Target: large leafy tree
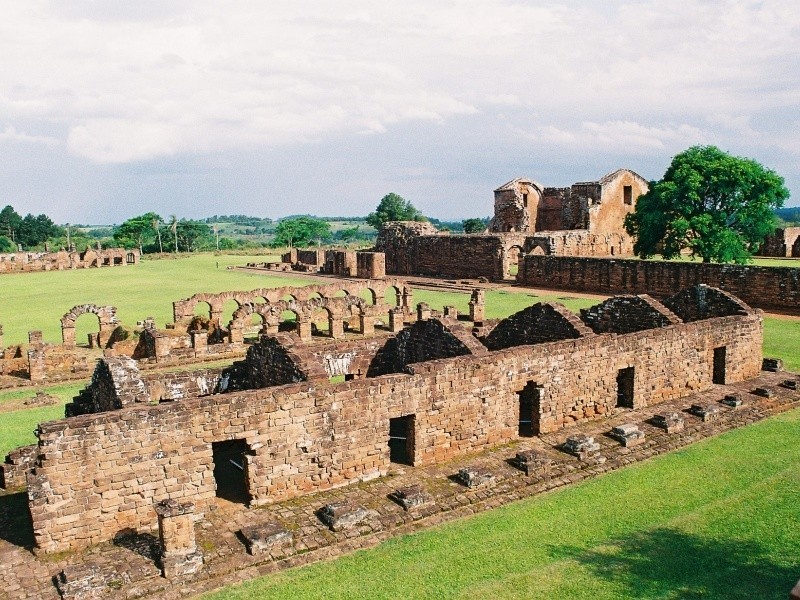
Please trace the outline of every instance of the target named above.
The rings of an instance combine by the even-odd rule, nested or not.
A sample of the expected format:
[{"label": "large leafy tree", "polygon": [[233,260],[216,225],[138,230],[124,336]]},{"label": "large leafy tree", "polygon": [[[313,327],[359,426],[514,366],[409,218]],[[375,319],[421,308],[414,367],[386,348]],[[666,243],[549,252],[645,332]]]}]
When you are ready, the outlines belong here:
[{"label": "large leafy tree", "polygon": [[635,239],[634,251],[640,257],[647,258],[659,253],[666,258],[676,257],[686,248],[705,262],[747,262],[768,234],[775,230],[774,209],[780,207],[789,195],[782,177],[754,160],[733,156],[713,146],[694,146],[675,156],[662,179],[652,183],[649,191],[638,199],[635,211],[626,217],[625,228]]},{"label": "large leafy tree", "polygon": [[176,247],[180,246],[188,252],[192,252],[205,246],[209,246],[213,243],[211,229],[207,224],[197,221],[180,219],[182,220],[175,222]]},{"label": "large leafy tree", "polygon": [[375,211],[369,214],[365,219],[368,224],[379,229],[383,223],[391,221],[425,221],[426,219],[419,210],[414,207],[411,202],[394,193],[389,193],[381,199]]},{"label": "large leafy tree", "polygon": [[16,251],[16,247],[14,243],[6,236],[0,235],[0,253],[8,253]]},{"label": "large leafy tree", "polygon": [[16,240],[19,229],[22,222],[22,217],[16,212],[12,206],[7,205],[0,212],[0,234],[14,242]]},{"label": "large leafy tree", "polygon": [[129,248],[137,247],[142,254],[144,244],[155,240],[157,233],[157,223],[161,223],[161,217],[152,211],[144,214],[128,219],[115,229],[113,236],[115,241],[124,247]]},{"label": "large leafy tree", "polygon": [[487,220],[479,218],[470,218],[462,221],[463,231],[468,234],[471,233],[480,233],[484,232],[487,228],[488,224]]},{"label": "large leafy tree", "polygon": [[329,239],[331,236],[330,224],[324,220],[308,216],[299,216],[280,220],[275,231],[275,244],[278,245],[292,247],[309,245],[313,242],[320,242]]},{"label": "large leafy tree", "polygon": [[56,225],[47,215],[43,214],[36,216],[28,213],[22,220],[19,226],[16,237],[16,241],[22,244],[24,247],[29,248],[42,244],[50,238],[57,237],[63,235],[64,230]]}]

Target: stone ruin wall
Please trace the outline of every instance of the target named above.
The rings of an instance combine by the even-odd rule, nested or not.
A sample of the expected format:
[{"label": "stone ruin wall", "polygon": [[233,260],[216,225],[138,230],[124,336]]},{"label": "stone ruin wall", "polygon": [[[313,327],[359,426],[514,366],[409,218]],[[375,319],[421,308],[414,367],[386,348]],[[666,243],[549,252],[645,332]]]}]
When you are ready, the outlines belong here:
[{"label": "stone ruin wall", "polygon": [[101,250],[88,248],[82,252],[68,252],[64,250],[56,252],[23,252],[0,254],[0,274],[9,273],[32,272],[113,266],[139,265],[140,259],[139,249],[111,249]]},{"label": "stone ruin wall", "polygon": [[617,405],[617,370],[635,367],[633,407],[639,408],[712,387],[714,348],[726,346],[727,382],[737,382],[757,375],[761,365],[762,326],[760,312],[747,311],[740,315],[717,317],[626,334],[584,335],[580,338],[406,365],[406,372],[324,386],[306,381],[275,387],[168,402],[153,406],[136,406],[42,424],[39,431],[39,457],[28,481],[31,514],[38,548],[51,553],[105,541],[124,529],[146,530],[156,528],[155,502],[165,499],[195,502],[201,514],[215,497],[211,442],[243,438],[251,449],[245,460],[248,485],[255,506],[386,474],[389,466],[388,431],[390,418],[414,415],[414,465],[435,463],[518,438],[519,392],[531,381],[543,388],[539,419],[540,433],[552,432],[579,421],[607,413]]},{"label": "stone ruin wall", "polygon": [[517,281],[523,285],[546,289],[591,292],[609,295],[646,293],[658,297],[666,297],[684,289],[701,283],[727,291],[754,307],[794,314],[800,313],[800,268],[745,266],[708,263],[629,260],[542,256],[528,254],[521,261]]},{"label": "stone ruin wall", "polygon": [[800,227],[777,228],[775,233],[767,237],[762,245],[756,255],[768,257],[800,257]]}]

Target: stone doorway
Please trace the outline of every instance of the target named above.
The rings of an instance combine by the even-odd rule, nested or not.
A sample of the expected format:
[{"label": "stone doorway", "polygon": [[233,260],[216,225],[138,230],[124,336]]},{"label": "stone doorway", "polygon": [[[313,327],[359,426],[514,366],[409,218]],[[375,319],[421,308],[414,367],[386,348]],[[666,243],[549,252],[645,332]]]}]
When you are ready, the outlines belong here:
[{"label": "stone doorway", "polygon": [[409,415],[395,418],[389,420],[389,444],[390,462],[395,463],[413,466],[414,456],[414,435],[415,415]]},{"label": "stone doorway", "polygon": [[617,399],[616,406],[626,408],[634,408],[634,381],[635,371],[634,367],[619,369],[616,380],[617,384]]},{"label": "stone doorway", "polygon": [[236,503],[246,504],[251,500],[247,472],[247,460],[245,456],[252,452],[244,439],[236,439],[212,443],[213,465],[213,473],[217,488],[216,493],[217,497]]},{"label": "stone doorway", "polygon": [[522,437],[532,437],[540,434],[540,423],[541,403],[543,388],[536,383],[530,380],[521,391],[517,392],[519,399],[518,435]]},{"label": "stone doorway", "polygon": [[726,346],[715,348],[713,352],[713,361],[712,382],[715,384],[725,385],[726,381]]}]

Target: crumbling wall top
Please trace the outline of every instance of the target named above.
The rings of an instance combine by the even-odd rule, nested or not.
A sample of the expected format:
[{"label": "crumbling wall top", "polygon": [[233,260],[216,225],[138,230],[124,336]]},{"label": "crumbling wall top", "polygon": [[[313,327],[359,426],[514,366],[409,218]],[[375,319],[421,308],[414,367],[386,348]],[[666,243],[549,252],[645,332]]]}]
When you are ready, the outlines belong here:
[{"label": "crumbling wall top", "polygon": [[628,295],[612,297],[599,304],[588,309],[581,309],[581,318],[596,334],[607,333],[621,334],[667,326],[682,323],[681,319],[662,304],[646,294],[640,295]]}]

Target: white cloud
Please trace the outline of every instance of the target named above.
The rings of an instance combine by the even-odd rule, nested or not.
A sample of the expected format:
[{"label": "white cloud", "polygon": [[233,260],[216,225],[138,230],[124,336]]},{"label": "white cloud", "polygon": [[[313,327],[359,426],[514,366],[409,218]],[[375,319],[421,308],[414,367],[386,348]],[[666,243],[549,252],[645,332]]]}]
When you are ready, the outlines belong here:
[{"label": "white cloud", "polygon": [[14,126],[8,125],[4,129],[0,134],[0,141],[8,141],[43,144],[49,146],[55,146],[59,144],[60,140],[48,136],[32,135],[19,131]]},{"label": "white cloud", "polygon": [[698,128],[684,124],[679,125],[647,126],[635,122],[625,121],[608,121],[603,123],[583,122],[575,130],[565,130],[552,125],[541,127],[528,135],[532,140],[548,144],[577,147],[618,154],[647,154],[653,151],[671,150],[705,142],[708,136]]}]

